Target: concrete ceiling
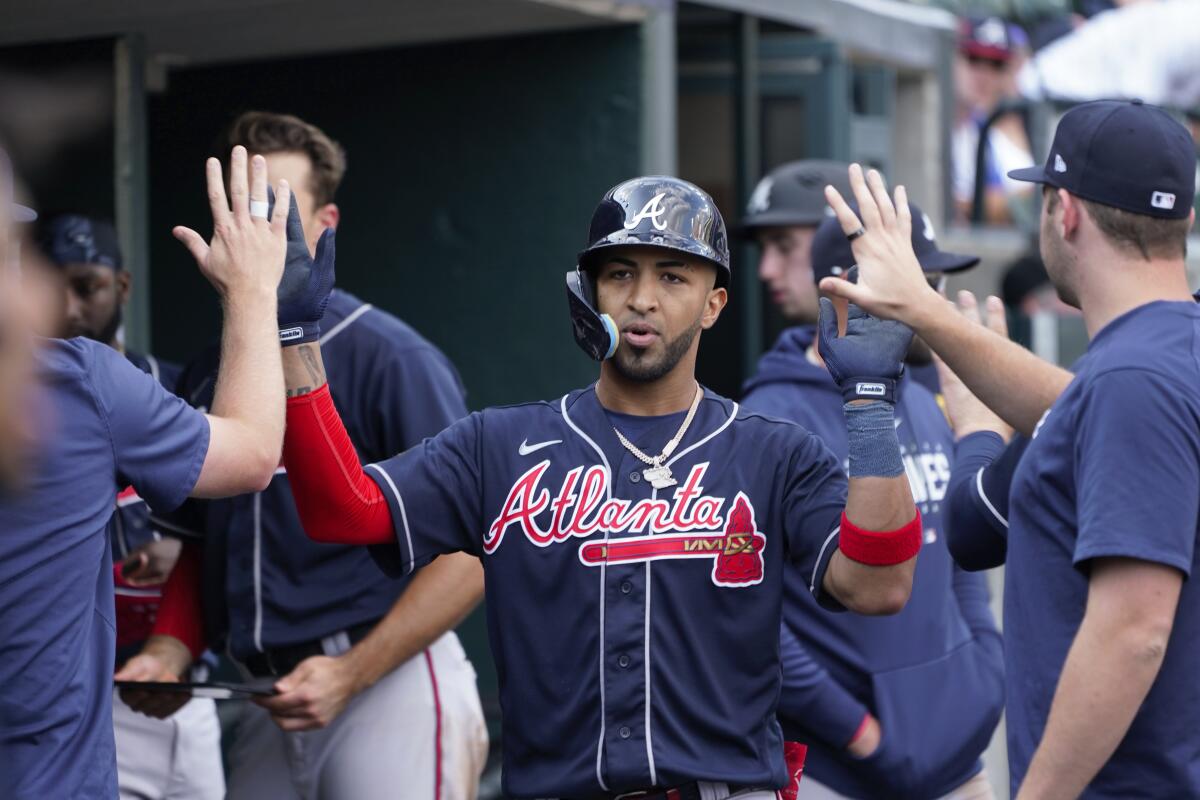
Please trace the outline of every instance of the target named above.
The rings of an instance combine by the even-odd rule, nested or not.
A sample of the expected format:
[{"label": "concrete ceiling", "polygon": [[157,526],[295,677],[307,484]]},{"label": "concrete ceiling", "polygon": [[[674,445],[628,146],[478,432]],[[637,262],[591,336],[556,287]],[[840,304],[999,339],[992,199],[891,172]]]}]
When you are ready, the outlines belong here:
[{"label": "concrete ceiling", "polygon": [[401,0],[4,0],[3,20],[0,24],[0,45],[94,38],[135,32],[144,35],[149,55],[172,65],[195,64],[285,56],[289,55],[553,31],[640,20],[647,6],[661,5],[659,0]]}]

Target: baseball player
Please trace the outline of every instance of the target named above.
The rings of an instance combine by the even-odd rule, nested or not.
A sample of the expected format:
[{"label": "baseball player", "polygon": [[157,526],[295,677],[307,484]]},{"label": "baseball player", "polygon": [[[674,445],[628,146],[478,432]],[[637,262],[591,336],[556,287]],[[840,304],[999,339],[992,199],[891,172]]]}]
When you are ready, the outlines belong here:
[{"label": "baseball player", "polygon": [[[165,721],[134,713],[118,696],[113,697],[113,711],[119,788],[122,798],[222,798],[224,794],[219,722],[212,699],[194,699]],[[180,368],[151,356],[126,350],[120,333],[123,308],[132,286],[132,276],[124,268],[116,232],[109,224],[77,215],[62,215],[49,221],[40,238],[42,253],[62,271],[66,292],[65,324],[67,337],[81,336],[106,344],[124,355],[133,364],[173,393]],[[161,599],[161,586],[179,558],[183,544],[177,538],[165,538],[151,525],[148,506],[131,485],[118,494],[116,511],[110,523],[110,545],[113,552],[117,638],[117,668],[138,651],[151,633]],[[186,558],[193,561],[198,555],[191,546]]]},{"label": "baseball player", "polygon": [[847,163],[820,160],[800,160],[781,165],[762,178],[752,193],[737,233],[756,242],[760,249],[758,273],[772,300],[787,318],[803,325],[814,325],[818,316],[818,294],[815,287],[811,259],[812,240],[818,225],[831,213],[822,193],[826,185],[833,185],[849,197]]},{"label": "baseball player", "polygon": [[[1195,153],[1188,132],[1163,110],[1135,102],[1099,101],[1074,107],[1059,122],[1045,166],[1014,172],[1013,177],[1043,184],[1040,251],[1060,298],[1081,309],[1091,342],[1074,378],[1036,425],[1013,480],[1009,506],[1005,606],[1008,751],[1013,791],[1019,797],[1190,797],[1200,794],[1194,709],[1200,706],[1195,676],[1200,666],[1200,589],[1184,579],[1195,569],[1200,511],[1200,374],[1193,344],[1200,333],[1200,311],[1188,288],[1184,259],[1186,238],[1193,221]],[[899,249],[864,269],[865,286],[826,279],[821,287],[890,315],[910,318],[936,351],[952,328],[981,345],[972,356],[994,367],[1017,362],[1006,340],[954,314],[941,299],[916,285],[912,255]],[[946,362],[985,403],[1010,421],[997,404],[1019,411],[1033,405],[968,377],[969,360],[948,341]],[[1003,376],[1036,397],[1050,390],[1029,381],[1032,369]]]},{"label": "baseball player", "polygon": [[[519,798],[772,798],[791,778],[774,709],[779,690],[778,645],[784,558],[794,561],[820,603],[867,613],[894,613],[903,606],[910,589],[922,527],[906,482],[893,422],[894,387],[911,334],[850,309],[844,336],[829,337],[822,348],[844,391],[850,479],[819,440],[798,426],[751,413],[699,386],[693,377],[700,333],[715,324],[728,297],[729,263],[725,226],[710,197],[691,183],[667,176],[625,180],[606,194],[592,217],[587,247],[566,280],[573,332],[582,349],[601,362],[599,382],[554,400],[478,412],[405,453],[362,468],[340,421],[314,350],[286,353],[291,396],[285,461],[305,530],[315,539],[375,546],[388,566],[409,573],[443,553],[474,552],[484,561],[492,651],[500,672],[506,795]],[[907,206],[897,214],[882,187],[877,187],[884,208],[862,238],[908,236]]]},{"label": "baseball player", "polygon": [[[488,754],[488,739],[474,672],[453,630],[483,595],[483,572],[477,558],[463,553],[440,560],[413,578],[383,575],[363,548],[313,543],[304,536],[285,470],[281,469],[263,491],[203,505],[191,520],[172,520],[204,538],[204,586],[209,631],[254,678],[274,678],[280,695],[245,709],[228,748],[230,798],[394,798],[399,785],[412,798],[473,798]],[[400,320],[340,289],[333,291],[320,323],[319,346],[357,451],[372,462],[413,446],[466,415],[464,390],[455,368],[439,350]],[[346,165],[340,147],[319,129],[293,116],[250,111],[233,122],[227,139],[265,157],[271,178],[285,177],[293,188],[304,228],[293,246],[331,266],[339,211],[333,197]],[[179,389],[192,405],[209,406],[219,357],[211,351],[189,365]]]},{"label": "baseball player", "polygon": [[[265,487],[277,463],[284,419],[277,319],[287,329],[321,300],[319,287],[286,285],[277,300],[285,254],[284,211],[290,203],[286,184],[279,185],[277,214],[266,217],[266,162],[256,158],[249,170],[245,150],[233,153],[231,181],[232,211],[227,202],[219,162],[212,159],[206,169],[215,229],[211,245],[189,228],[174,229],[223,298],[227,355],[211,415],[194,411],[109,347],[84,338],[44,341],[39,354],[41,447],[23,493],[0,501],[0,650],[0,769],[7,798],[109,798],[117,794],[111,709],[114,652],[112,559],[106,530],[120,487],[131,485],[151,503],[169,509],[189,495],[216,496]],[[160,616],[168,615],[168,598],[164,598]]]},{"label": "baseball player", "polygon": [[[990,798],[992,793],[980,760],[1000,716],[1003,702],[1003,658],[1001,638],[989,608],[985,578],[957,569],[947,550],[943,512],[954,438],[934,395],[906,374],[898,382],[894,421],[906,469],[924,526],[924,544],[909,603],[897,617],[882,619],[820,613],[800,574],[785,582],[783,640],[784,687],[779,713],[785,735],[810,744],[801,798]],[[819,338],[836,332],[800,327],[786,330],[744,387],[744,408],[797,422],[820,438],[840,460],[846,459],[848,442],[841,418],[842,396],[819,356]],[[939,250],[929,217],[911,202],[912,244],[930,285],[941,285],[945,275],[973,267],[979,259]],[[815,278],[847,274],[855,258],[836,218],[827,217],[813,237],[811,259]],[[915,341],[907,357],[929,360],[928,347]]]}]

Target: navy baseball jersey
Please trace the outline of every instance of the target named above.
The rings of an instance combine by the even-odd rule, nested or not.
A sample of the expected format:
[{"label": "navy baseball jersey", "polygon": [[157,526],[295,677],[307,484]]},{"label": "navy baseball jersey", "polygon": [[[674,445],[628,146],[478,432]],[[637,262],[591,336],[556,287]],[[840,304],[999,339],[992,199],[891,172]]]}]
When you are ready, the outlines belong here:
[{"label": "navy baseball jersey", "polygon": [[209,437],[208,421],[110,348],[86,339],[44,341],[40,355],[42,447],[23,494],[0,500],[0,674],[0,769],[6,798],[116,797],[117,790],[111,709],[114,643],[113,571],[108,532],[119,486],[132,485],[146,499],[165,509],[177,506],[194,487],[207,453]]},{"label": "navy baseball jersey", "polygon": [[955,461],[947,494],[947,538],[951,553],[963,569],[980,570],[1002,565],[1006,560],[1010,490],[1015,471],[1029,443],[1029,438],[1018,435],[1006,446],[1001,436],[993,431],[980,431],[962,438],[955,446]]},{"label": "navy baseball jersey", "polygon": [[[138,548],[161,537],[152,522],[149,506],[133,486],[127,486],[118,494],[116,511],[110,522],[110,536],[113,555],[116,604],[117,638],[117,664],[121,664],[139,650],[141,645],[151,632],[161,600],[162,591],[160,586],[132,586],[122,577],[120,563]],[[173,393],[181,370],[177,365],[159,360],[152,355],[126,351],[127,360],[160,383],[166,390]]]},{"label": "navy baseball jersey", "polygon": [[[383,575],[365,548],[316,543],[304,535],[285,472],[281,468],[265,491],[216,501],[192,502],[164,523],[180,532],[204,537],[205,623],[212,641],[227,640],[232,654],[239,659],[272,648],[312,641],[385,616],[407,583],[407,578]],[[465,391],[454,367],[442,353],[403,322],[341,290],[334,291],[322,321],[321,349],[329,381],[347,430],[361,458],[374,461],[404,450],[466,415]],[[219,352],[215,348],[189,366],[180,382],[180,393],[194,405],[210,406]]]},{"label": "navy baseball jersey", "polygon": [[[1200,307],[1193,303],[1153,302],[1122,315],[1098,331],[1076,366],[1076,377],[1043,418],[1017,468],[1011,492],[1005,598],[1005,650],[1010,686],[1007,711],[1008,749],[1013,791],[1020,785],[1043,734],[1058,680],[1086,607],[1090,560],[1109,556],[1164,564],[1189,577],[1195,569],[1200,515],[1200,373],[1196,343],[1200,340]],[[1200,704],[1200,588],[1194,580],[1185,580],[1162,667],[1123,740],[1082,796],[1089,798],[1200,797],[1200,736],[1195,713]]]},{"label": "navy baseball jersey", "polygon": [[[490,639],[498,670],[504,723],[505,794],[516,797],[587,797],[702,779],[774,789],[785,784],[783,740],[774,712],[779,690],[778,644],[784,559],[790,559],[818,592],[833,552],[848,485],[836,460],[816,438],[794,424],[747,413],[732,402],[706,391],[690,426],[667,463],[678,485],[657,490],[642,475],[646,466],[621,445],[612,428],[627,422],[605,411],[591,386],[558,399],[475,413],[417,448],[366,468],[389,502],[397,543],[380,555],[405,574],[442,553],[465,551],[481,557],[485,570]],[[642,452],[659,453],[680,427],[680,414],[624,427]]]},{"label": "navy baseball jersey", "polygon": [[[1000,635],[989,608],[985,577],[958,570],[948,552],[944,532],[945,495],[952,467],[953,435],[933,393],[907,375],[898,383],[894,423],[912,493],[925,527],[910,599],[900,614],[882,617],[822,613],[807,588],[806,574],[790,574],[785,582],[783,646],[784,693],[780,701],[780,717],[786,737],[810,744],[805,774],[850,797],[928,798],[950,793],[982,768],[980,758],[998,721],[1003,705],[1003,656]],[[811,327],[787,329],[745,385],[744,407],[794,421],[818,436],[844,466],[849,455],[843,396],[825,368],[810,361],[806,354],[815,337]],[[850,759],[844,752],[868,710],[878,718],[885,733],[880,749],[866,761]]]}]

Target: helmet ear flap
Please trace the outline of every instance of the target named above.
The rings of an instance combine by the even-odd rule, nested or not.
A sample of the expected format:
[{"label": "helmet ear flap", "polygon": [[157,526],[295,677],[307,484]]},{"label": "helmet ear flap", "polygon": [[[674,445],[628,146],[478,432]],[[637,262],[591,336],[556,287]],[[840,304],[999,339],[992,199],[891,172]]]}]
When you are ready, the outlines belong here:
[{"label": "helmet ear flap", "polygon": [[600,314],[595,307],[594,292],[590,283],[584,275],[581,269],[578,267],[566,274],[566,288],[573,334],[578,345],[594,360],[603,361],[615,354],[619,341],[619,333],[614,321],[608,314]]}]

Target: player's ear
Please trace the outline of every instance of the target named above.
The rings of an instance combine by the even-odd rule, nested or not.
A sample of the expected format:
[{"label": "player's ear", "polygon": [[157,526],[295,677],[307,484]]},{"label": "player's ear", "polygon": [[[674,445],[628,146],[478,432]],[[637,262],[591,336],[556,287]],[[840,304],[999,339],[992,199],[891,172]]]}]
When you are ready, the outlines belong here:
[{"label": "player's ear", "polygon": [[716,322],[721,312],[727,303],[728,297],[727,288],[721,287],[710,290],[707,297],[705,310],[701,320],[702,329],[706,330],[712,327]]},{"label": "player's ear", "polygon": [[115,281],[118,298],[118,304],[123,305],[127,303],[131,294],[132,282],[132,275],[128,270],[123,269],[115,271]]},{"label": "player's ear", "polygon": [[323,227],[336,230],[338,224],[340,220],[340,208],[334,203],[327,203],[317,209],[314,216]]}]

